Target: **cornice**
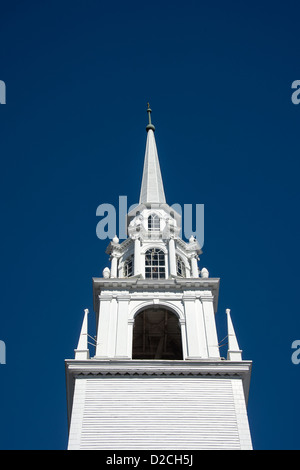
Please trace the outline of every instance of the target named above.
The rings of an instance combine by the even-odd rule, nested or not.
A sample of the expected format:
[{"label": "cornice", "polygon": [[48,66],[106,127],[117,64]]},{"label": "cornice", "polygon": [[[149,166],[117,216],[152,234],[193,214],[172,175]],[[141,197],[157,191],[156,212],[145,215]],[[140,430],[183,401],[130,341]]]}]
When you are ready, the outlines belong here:
[{"label": "cornice", "polygon": [[208,278],[204,279],[200,278],[173,278],[156,280],[158,279],[142,279],[139,277],[132,277],[128,278],[93,278],[93,282],[94,288],[101,289],[125,287],[129,288],[132,287],[139,289],[150,288],[156,287],[157,289],[165,291],[166,287],[181,289],[187,288],[210,289],[218,288],[220,280],[219,278]]},{"label": "cornice", "polygon": [[123,376],[140,376],[144,375],[155,376],[208,376],[215,377],[219,376],[242,377],[249,373],[252,365],[252,361],[241,361],[217,360],[213,359],[172,361],[164,360],[134,360],[124,359],[120,360],[110,359],[104,359],[95,357],[87,360],[66,359],[66,364],[68,371],[73,375],[78,376],[82,375]]},{"label": "cornice", "polygon": [[143,279],[139,277],[132,277],[128,278],[93,278],[94,308],[96,312],[99,300],[99,296],[103,290],[106,295],[110,293],[107,291],[124,290],[130,295],[133,293],[137,294],[148,291],[150,293],[154,291],[161,293],[169,292],[179,294],[189,290],[211,291],[211,294],[207,293],[201,294],[201,300],[213,301],[215,312],[217,311],[220,278],[172,278],[156,280],[157,279]]},{"label": "cornice", "polygon": [[169,361],[165,360],[135,360],[123,359],[119,360],[111,359],[100,359],[95,357],[90,359],[84,360],[67,359],[65,363],[67,382],[68,408],[71,411],[74,385],[76,379],[87,377],[94,378],[100,378],[133,377],[137,378],[150,377],[180,378],[197,377],[220,379],[224,378],[237,379],[242,379],[245,397],[247,404],[252,366],[252,361],[245,361],[211,360],[206,359],[200,360]]}]

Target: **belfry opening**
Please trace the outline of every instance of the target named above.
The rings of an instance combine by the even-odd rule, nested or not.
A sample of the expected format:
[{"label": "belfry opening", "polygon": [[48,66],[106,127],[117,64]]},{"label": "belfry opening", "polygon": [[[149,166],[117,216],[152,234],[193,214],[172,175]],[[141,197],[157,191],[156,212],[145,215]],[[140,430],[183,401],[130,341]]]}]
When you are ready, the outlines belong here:
[{"label": "belfry opening", "polygon": [[143,309],[135,318],[133,333],[133,340],[132,359],[154,359],[179,360],[183,360],[182,348],[181,331],[178,316],[169,310],[162,307]]}]

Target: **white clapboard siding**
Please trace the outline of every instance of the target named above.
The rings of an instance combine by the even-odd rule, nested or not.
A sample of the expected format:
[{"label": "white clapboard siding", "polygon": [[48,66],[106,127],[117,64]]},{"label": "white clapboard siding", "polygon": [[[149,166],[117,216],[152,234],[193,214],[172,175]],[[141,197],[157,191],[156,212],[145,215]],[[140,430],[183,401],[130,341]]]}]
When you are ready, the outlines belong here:
[{"label": "white clapboard siding", "polygon": [[69,448],[86,449],[241,449],[232,382],[231,378],[175,377],[144,377],[88,377],[76,379],[72,420],[70,430]]}]

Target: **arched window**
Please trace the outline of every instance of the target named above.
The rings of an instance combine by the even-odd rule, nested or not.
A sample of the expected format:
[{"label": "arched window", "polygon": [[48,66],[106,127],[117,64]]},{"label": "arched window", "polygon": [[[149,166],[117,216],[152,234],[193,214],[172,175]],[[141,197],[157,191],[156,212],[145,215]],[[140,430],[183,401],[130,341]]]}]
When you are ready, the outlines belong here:
[{"label": "arched window", "polygon": [[123,273],[124,277],[131,277],[133,274],[133,255],[130,255],[125,261],[123,267]]},{"label": "arched window", "polygon": [[148,218],[148,231],[159,231],[160,229],[160,220],[159,216],[155,214],[151,214]]},{"label": "arched window", "polygon": [[163,251],[157,248],[153,248],[148,250],[145,254],[145,277],[153,279],[165,278],[165,255]]},{"label": "arched window", "polygon": [[181,332],[179,322],[177,316],[168,310],[163,308],[150,308],[139,313],[135,319],[133,333],[133,342],[132,359],[158,359],[179,360],[183,359],[182,349]]},{"label": "arched window", "polygon": [[182,277],[186,277],[186,272],[185,265],[183,260],[180,256],[176,255],[176,263],[177,275]]}]

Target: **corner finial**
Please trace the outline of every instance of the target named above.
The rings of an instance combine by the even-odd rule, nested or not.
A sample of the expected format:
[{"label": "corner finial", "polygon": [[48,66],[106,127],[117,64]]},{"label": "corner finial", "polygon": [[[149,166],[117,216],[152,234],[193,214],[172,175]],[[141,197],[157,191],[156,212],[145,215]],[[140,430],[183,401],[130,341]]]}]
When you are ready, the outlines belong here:
[{"label": "corner finial", "polygon": [[151,122],[151,114],[152,110],[151,110],[149,102],[147,104],[147,110],[149,122],[147,126],[146,127],[147,132],[149,131],[147,130],[153,129],[151,130],[155,131],[155,127],[154,126]]}]

